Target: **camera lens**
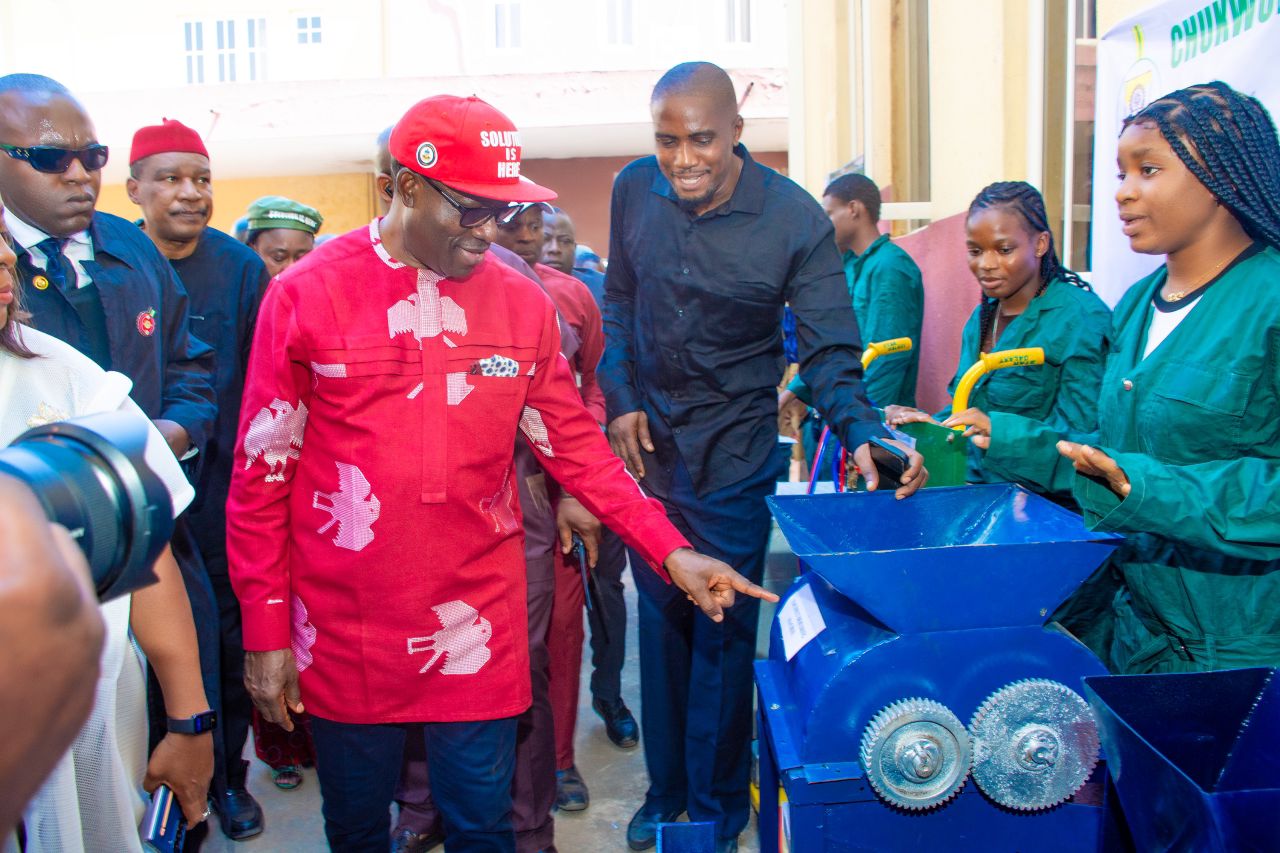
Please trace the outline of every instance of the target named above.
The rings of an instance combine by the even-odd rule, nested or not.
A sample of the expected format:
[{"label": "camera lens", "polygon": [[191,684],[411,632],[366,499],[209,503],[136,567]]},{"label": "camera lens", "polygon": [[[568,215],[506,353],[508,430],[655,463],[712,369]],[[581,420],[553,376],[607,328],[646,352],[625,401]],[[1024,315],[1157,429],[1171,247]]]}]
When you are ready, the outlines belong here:
[{"label": "camera lens", "polygon": [[100,601],[105,601],[155,582],[152,566],[173,532],[172,502],[162,481],[144,462],[146,427],[133,416],[115,411],[29,429],[0,453],[0,472],[17,477],[34,492],[50,520],[66,527],[86,556]]}]

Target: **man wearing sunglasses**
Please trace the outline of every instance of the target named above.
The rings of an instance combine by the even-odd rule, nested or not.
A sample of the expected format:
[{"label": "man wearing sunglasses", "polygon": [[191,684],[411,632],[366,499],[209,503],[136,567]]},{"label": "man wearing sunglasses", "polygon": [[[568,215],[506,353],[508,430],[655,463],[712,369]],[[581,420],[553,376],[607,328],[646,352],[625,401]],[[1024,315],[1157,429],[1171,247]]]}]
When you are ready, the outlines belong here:
[{"label": "man wearing sunglasses", "polygon": [[[533,449],[520,437],[515,443],[513,462],[524,540],[531,704],[517,722],[512,818],[517,853],[533,853],[555,849],[553,812],[558,800],[557,725],[549,693],[551,620],[557,590],[556,575],[558,542],[556,511],[551,505],[546,478]],[[443,839],[442,821],[432,798],[421,728],[407,730],[403,770],[395,792],[398,813],[390,853],[422,853],[437,846]],[[393,161],[388,145],[393,126],[378,134],[374,160],[374,177],[381,213],[385,217],[394,196]],[[488,251],[494,258],[542,287],[557,302],[547,284],[521,256],[494,241]],[[575,326],[560,315],[561,353],[572,365],[581,345]],[[585,541],[594,541],[599,524],[590,516],[590,527],[575,529]]]},{"label": "man wearing sunglasses", "polygon": [[508,217],[511,203],[549,200],[554,194],[520,176],[520,136],[508,118],[479,99],[438,96],[414,105],[391,132],[393,196],[388,215],[330,242],[277,277],[264,299],[249,365],[228,517],[231,576],[241,602],[249,690],[263,716],[289,729],[291,710],[310,712],[329,843],[339,851],[386,851],[389,838],[389,807],[405,742],[405,724],[421,722],[432,787],[454,851],[513,851],[511,788],[517,716],[530,704],[525,569],[512,469],[512,446],[519,435],[536,451],[542,466],[716,620],[737,593],[773,598],[725,564],[697,554],[629,478],[581,401],[560,348],[556,310],[538,286],[486,257],[500,218]]},{"label": "man wearing sunglasses", "polygon": [[19,266],[26,280],[24,293],[35,327],[68,341],[105,368],[125,372],[134,383],[133,398],[155,422],[179,457],[204,446],[215,416],[212,350],[190,334],[186,293],[176,275],[148,239],[125,219],[94,211],[108,150],[98,144],[92,122],[67,89],[55,81],[38,75],[16,74],[0,77],[0,194],[6,202],[6,223],[20,247]]},{"label": "man wearing sunglasses", "polygon": [[[153,422],[179,458],[189,457],[205,446],[216,416],[213,349],[191,333],[186,290],[165,258],[135,225],[119,217],[95,211],[107,149],[98,143],[93,125],[83,108],[64,86],[42,75],[17,74],[0,77],[0,196],[5,200],[4,222],[17,245],[17,272],[33,327],[62,339],[105,368],[125,374],[133,382],[130,396]],[[177,520],[171,545],[183,575],[197,626],[218,624],[214,598],[184,515]],[[207,699],[216,709],[218,698],[217,629],[199,634],[202,678]]]}]

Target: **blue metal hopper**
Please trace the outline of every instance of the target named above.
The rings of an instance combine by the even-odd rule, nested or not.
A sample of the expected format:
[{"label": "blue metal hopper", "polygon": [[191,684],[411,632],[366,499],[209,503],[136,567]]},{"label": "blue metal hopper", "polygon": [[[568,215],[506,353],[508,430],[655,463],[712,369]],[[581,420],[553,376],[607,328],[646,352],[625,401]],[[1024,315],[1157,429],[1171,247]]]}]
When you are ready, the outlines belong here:
[{"label": "blue metal hopper", "polygon": [[1280,847],[1280,783],[1276,768],[1280,739],[1280,681],[1271,667],[1200,673],[1090,677],[1085,680],[1089,701],[1095,712],[1124,815],[1138,849],[1168,851],[1273,851]]},{"label": "blue metal hopper", "polygon": [[769,497],[768,501],[787,542],[803,564],[885,626],[900,633],[1043,624],[1047,616],[1099,566],[1121,537],[1087,530],[1078,516],[1011,483],[930,489],[900,502],[889,492]]}]

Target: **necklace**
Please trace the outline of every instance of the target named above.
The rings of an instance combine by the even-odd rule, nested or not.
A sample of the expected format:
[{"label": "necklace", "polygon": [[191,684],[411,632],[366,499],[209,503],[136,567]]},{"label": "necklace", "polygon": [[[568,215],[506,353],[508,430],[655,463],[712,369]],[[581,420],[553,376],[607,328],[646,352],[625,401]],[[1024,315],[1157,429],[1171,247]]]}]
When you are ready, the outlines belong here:
[{"label": "necklace", "polygon": [[1007,314],[997,307],[992,323],[992,328],[990,336],[990,343],[993,348],[997,340],[1001,318],[1007,318],[1010,322],[1021,314]]},{"label": "necklace", "polygon": [[1163,294],[1163,298],[1169,302],[1176,302],[1180,301],[1212,280],[1227,263],[1229,259],[1224,259],[1213,268],[1210,273],[1195,285]]}]

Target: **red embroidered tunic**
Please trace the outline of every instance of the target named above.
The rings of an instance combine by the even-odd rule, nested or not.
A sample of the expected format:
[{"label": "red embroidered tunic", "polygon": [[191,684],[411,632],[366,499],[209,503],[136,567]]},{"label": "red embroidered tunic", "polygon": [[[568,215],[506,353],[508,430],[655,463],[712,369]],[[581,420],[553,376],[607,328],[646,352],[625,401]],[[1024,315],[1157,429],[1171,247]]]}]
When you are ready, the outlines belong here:
[{"label": "red embroidered tunic", "polygon": [[323,718],[352,723],[479,720],[514,716],[530,704],[524,553],[510,452],[519,430],[549,472],[656,567],[686,541],[631,479],[579,399],[571,370],[561,355],[556,311],[538,285],[488,258],[465,280],[445,279],[391,260],[379,242],[376,221],[320,247],[273,281],[261,307],[244,394],[234,475],[228,506],[228,552],[231,577],[242,606],[245,649],[259,651],[293,647],[306,709]]}]

